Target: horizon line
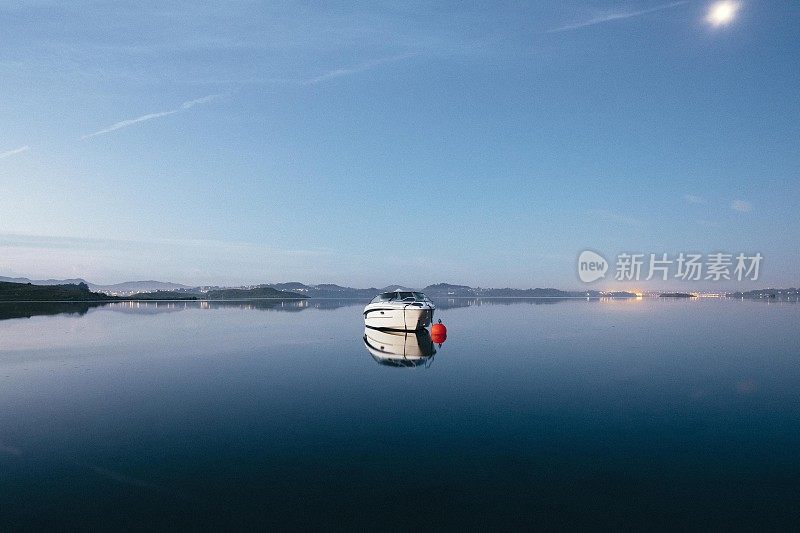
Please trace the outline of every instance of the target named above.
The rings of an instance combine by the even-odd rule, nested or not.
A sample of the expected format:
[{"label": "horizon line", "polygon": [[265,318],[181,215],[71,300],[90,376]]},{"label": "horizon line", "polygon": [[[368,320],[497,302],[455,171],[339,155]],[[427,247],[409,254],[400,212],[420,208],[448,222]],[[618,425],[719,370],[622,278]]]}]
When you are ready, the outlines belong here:
[{"label": "horizon line", "polygon": [[[392,283],[379,287],[355,287],[326,282],[314,283],[308,283],[297,281],[268,282],[233,284],[190,284],[152,279],[142,280],[129,280],[113,283],[96,283],[89,281],[82,277],[66,278],[59,278],[51,277],[40,279],[35,279],[23,276],[0,276],[0,282],[13,283],[21,283],[13,280],[26,280],[35,286],[39,282],[60,282],[79,281],[95,287],[107,287],[135,283],[153,283],[179,285],[183,288],[218,287],[223,289],[282,285],[296,283],[312,289],[324,285],[331,285],[347,289],[360,290],[366,290],[370,289],[381,290],[393,287],[415,290],[421,290],[441,285],[448,285],[456,287],[463,287],[473,290],[512,290],[519,291],[542,290],[556,290],[564,292],[598,292],[603,293],[626,292],[634,294],[681,292],[692,294],[716,294],[765,290],[788,290],[800,288],[800,284],[796,286],[762,286],[758,288],[716,289],[706,287],[702,289],[670,288],[650,288],[640,287],[635,289],[625,288],[602,288],[598,287],[576,288],[560,288],[552,286],[532,286],[526,287],[474,286],[462,284],[442,282],[433,283],[420,287],[414,287],[404,284]],[[53,286],[59,283],[48,283]],[[166,289],[171,292],[176,289]]]}]

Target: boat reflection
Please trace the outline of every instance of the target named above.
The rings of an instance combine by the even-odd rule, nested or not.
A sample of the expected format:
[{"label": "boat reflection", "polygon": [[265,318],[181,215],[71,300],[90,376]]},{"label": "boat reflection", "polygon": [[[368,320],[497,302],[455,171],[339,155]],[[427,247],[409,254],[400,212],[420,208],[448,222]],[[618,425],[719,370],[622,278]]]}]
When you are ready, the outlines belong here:
[{"label": "boat reflection", "polygon": [[380,330],[366,327],[363,338],[364,343],[372,358],[379,364],[394,367],[415,367],[422,366],[427,367],[432,364],[436,349],[428,331],[424,329],[416,331],[394,331]]}]

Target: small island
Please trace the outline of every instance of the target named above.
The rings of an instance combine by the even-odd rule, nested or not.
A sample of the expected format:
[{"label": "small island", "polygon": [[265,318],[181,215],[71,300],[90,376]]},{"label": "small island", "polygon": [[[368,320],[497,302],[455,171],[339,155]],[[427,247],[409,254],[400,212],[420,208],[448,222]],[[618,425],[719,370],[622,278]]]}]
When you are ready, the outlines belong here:
[{"label": "small island", "polygon": [[659,295],[659,297],[664,298],[693,298],[697,296],[694,294],[678,292],[672,292],[670,293],[663,293]]},{"label": "small island", "polygon": [[250,289],[235,289],[237,288],[228,289],[212,290],[205,293],[204,298],[210,300],[225,300],[248,299],[307,299],[308,296],[292,292],[279,290],[269,287],[262,286]]},{"label": "small island", "polygon": [[779,289],[761,289],[746,291],[735,292],[725,294],[728,298],[751,299],[768,299],[796,301],[800,298],[800,289],[792,287],[793,288]]}]

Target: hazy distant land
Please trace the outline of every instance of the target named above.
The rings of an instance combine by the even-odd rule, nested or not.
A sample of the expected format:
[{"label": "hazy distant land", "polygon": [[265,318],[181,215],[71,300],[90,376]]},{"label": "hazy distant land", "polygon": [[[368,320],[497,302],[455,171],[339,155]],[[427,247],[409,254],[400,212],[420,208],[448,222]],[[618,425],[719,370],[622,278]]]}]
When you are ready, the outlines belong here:
[{"label": "hazy distant land", "polygon": [[138,294],[147,292],[166,291],[172,291],[191,288],[188,286],[176,283],[151,280],[139,281],[129,281],[121,283],[107,285],[97,284],[88,281],[81,278],[65,279],[51,279],[37,280],[18,277],[16,278],[0,276],[0,282],[20,283],[25,284],[29,283],[35,285],[77,285],[84,282],[88,287],[90,291],[104,293],[110,295],[117,295],[121,296],[129,294]]},{"label": "hazy distant land", "polygon": [[800,289],[794,288],[790,288],[788,289],[760,289],[742,292],[735,292],[727,294],[727,296],[732,298],[755,299],[780,299],[797,300],[800,296]]},{"label": "hazy distant land", "polygon": [[[0,278],[0,301],[114,301],[137,300],[225,300],[248,299],[300,299],[309,298],[370,299],[379,293],[394,290],[417,290],[399,285],[393,285],[381,288],[354,288],[330,284],[308,285],[297,282],[271,284],[243,287],[194,287],[173,283],[154,281],[136,281],[104,286],[89,283],[81,279],[57,280],[30,280],[26,278]],[[593,290],[583,291],[567,291],[551,288],[514,289],[510,288],[475,288],[464,285],[440,283],[420,289],[432,298],[597,298],[601,297],[624,298],[634,298],[636,294],[621,291],[607,292]]]},{"label": "hazy distant land", "polygon": [[121,298],[91,291],[86,283],[70,284],[37,285],[29,283],[20,283],[0,282],[0,301],[97,301],[101,300],[110,301],[120,300]]},{"label": "hazy distant land", "polygon": [[[157,281],[133,281],[109,285],[93,284],[79,278],[63,280],[30,280],[26,278],[14,278],[0,277],[0,301],[64,301],[68,302],[91,301],[162,300],[222,300],[275,299],[294,300],[307,298],[324,299],[370,299],[379,293],[394,290],[420,290],[433,298],[523,298],[546,299],[585,298],[636,298],[636,294],[624,291],[601,291],[595,290],[569,291],[552,288],[485,288],[443,283],[432,284],[420,289],[392,285],[381,288],[356,288],[330,284],[309,285],[298,282],[279,283],[237,287],[203,286],[190,287],[182,284]],[[776,299],[797,300],[800,295],[800,289],[764,289],[727,293],[727,297],[751,299]],[[665,292],[658,295],[665,298],[693,298],[694,294],[682,292]]]},{"label": "hazy distant land", "polygon": [[14,283],[0,281],[0,301],[11,302],[105,302],[139,300],[177,300],[266,298],[279,299],[303,299],[308,297],[297,293],[282,291],[271,288],[259,288],[247,290],[239,289],[231,289],[202,292],[167,291],[165,290],[136,293],[129,296],[110,295],[105,293],[92,291],[85,282],[60,284],[37,285],[30,283]]},{"label": "hazy distant land", "polygon": [[275,299],[303,299],[309,297],[294,292],[286,291],[282,291],[269,287],[258,287],[250,289],[225,289],[208,291],[204,295],[205,299],[213,300],[228,299],[228,300],[235,299],[266,298]]}]

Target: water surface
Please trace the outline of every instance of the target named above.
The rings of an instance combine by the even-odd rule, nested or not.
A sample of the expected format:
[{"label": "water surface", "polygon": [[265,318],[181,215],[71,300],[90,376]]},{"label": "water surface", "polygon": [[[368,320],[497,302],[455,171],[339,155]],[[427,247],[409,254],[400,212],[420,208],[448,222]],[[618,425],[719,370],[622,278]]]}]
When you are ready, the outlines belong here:
[{"label": "water surface", "polygon": [[61,306],[0,304],[0,528],[85,527],[373,527],[382,529],[464,527],[619,527],[658,529],[682,527],[763,529],[800,527],[800,352],[798,345],[799,304],[752,301],[620,300],[455,300],[439,303],[437,314],[448,326],[448,340],[420,364],[384,365],[365,347],[361,302],[346,301],[71,304]]}]

